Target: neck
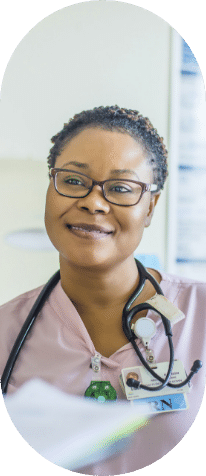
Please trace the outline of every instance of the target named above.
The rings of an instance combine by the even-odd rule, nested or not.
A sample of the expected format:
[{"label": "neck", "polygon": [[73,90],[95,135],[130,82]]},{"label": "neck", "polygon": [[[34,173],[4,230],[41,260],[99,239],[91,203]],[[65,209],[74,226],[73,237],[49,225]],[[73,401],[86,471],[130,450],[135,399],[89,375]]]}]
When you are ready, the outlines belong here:
[{"label": "neck", "polygon": [[127,301],[132,292],[134,291],[138,283],[138,270],[133,255],[123,262],[118,264],[114,267],[105,270],[77,267],[66,261],[61,257],[60,258],[61,282],[63,290],[71,300],[80,314],[95,308],[107,309],[117,305],[122,307]]}]

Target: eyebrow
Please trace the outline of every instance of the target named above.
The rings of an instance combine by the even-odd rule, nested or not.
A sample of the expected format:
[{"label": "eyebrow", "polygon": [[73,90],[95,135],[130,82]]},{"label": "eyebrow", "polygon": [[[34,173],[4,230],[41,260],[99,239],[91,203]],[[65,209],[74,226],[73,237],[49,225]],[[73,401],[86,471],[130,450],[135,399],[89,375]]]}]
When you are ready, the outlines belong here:
[{"label": "eyebrow", "polygon": [[[126,173],[128,173],[134,176],[139,179],[139,177],[135,172],[134,170],[130,169],[112,169],[110,172],[111,175],[122,175]],[[73,165],[79,168],[88,170],[90,169],[89,164],[76,161],[71,161],[66,163],[62,166],[64,167],[68,165]]]}]

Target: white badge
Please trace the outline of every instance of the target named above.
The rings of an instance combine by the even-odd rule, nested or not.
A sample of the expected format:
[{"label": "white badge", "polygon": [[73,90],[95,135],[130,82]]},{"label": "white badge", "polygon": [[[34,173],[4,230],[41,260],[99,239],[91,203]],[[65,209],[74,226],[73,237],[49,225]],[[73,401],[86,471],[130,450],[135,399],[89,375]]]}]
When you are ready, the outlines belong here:
[{"label": "white badge", "polygon": [[174,324],[180,321],[185,318],[185,317],[184,313],[180,310],[164,296],[159,294],[157,294],[145,302],[151,304],[154,308],[165,316],[170,322]]},{"label": "white badge", "polygon": [[[166,386],[160,391],[155,391],[151,392],[148,390],[132,388],[127,385],[126,382],[128,378],[134,378],[144,385],[151,387],[161,386],[161,382],[160,382],[149,373],[147,369],[142,366],[136,367],[131,367],[123,369],[120,376],[120,383],[125,394],[128,400],[139,399],[143,399],[149,397],[163,396],[164,395],[181,394],[179,393],[185,394],[189,392],[191,388],[189,384],[187,384],[180,388],[174,388]],[[174,363],[173,369],[171,374],[170,383],[177,384],[181,383],[185,380],[187,376],[182,363],[180,360],[175,360]],[[161,362],[163,363],[156,364],[155,371],[161,378],[165,379],[168,370],[169,362]]]}]

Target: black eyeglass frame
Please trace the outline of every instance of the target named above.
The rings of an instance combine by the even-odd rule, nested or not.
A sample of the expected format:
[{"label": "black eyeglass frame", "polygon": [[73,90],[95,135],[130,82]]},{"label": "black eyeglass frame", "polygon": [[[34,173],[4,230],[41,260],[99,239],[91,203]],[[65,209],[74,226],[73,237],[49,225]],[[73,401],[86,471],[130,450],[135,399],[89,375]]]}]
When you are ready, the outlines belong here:
[{"label": "black eyeglass frame", "polygon": [[[80,199],[78,198],[83,198],[89,195],[95,185],[99,185],[101,187],[104,199],[108,202],[113,204],[119,206],[127,207],[137,205],[140,201],[142,197],[145,192],[150,191],[151,193],[158,192],[158,186],[155,184],[149,184],[138,181],[127,179],[109,179],[102,181],[97,181],[93,179],[85,174],[70,169],[52,168],[51,168],[49,173],[49,177],[53,179],[55,190],[61,195],[66,197]],[[105,195],[104,186],[105,182],[115,182],[113,181],[119,182],[120,180],[123,182],[129,182],[137,184],[141,186],[142,191],[140,196],[137,202],[131,205],[118,204],[107,199]],[[79,174],[79,175],[87,178],[92,181],[92,184],[88,191],[85,195],[79,196],[73,196],[64,194],[58,191],[56,184],[56,176],[58,172],[70,172]]]}]

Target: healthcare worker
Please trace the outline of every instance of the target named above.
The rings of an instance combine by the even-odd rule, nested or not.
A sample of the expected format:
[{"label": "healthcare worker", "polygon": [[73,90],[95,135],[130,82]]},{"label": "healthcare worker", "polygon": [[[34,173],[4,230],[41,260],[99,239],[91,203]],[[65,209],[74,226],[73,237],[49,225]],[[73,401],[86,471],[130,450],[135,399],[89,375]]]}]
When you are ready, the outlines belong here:
[{"label": "healthcare worker", "polygon": [[[133,255],[140,242],[145,228],[149,226],[167,175],[167,152],[163,142],[149,120],[135,111],[112,106],[98,108],[75,115],[52,140],[54,144],[47,159],[50,172],[45,214],[45,223],[48,236],[59,253],[60,267],[60,280],[49,295],[24,343],[14,367],[8,385],[7,393],[12,394],[27,381],[35,377],[41,378],[69,394],[83,396],[93,380],[108,382],[115,391],[118,399],[127,399],[119,379],[122,369],[131,368],[142,365],[122,329],[122,312],[127,301],[137,286],[140,276]],[[109,459],[81,469],[80,473],[102,476],[127,473],[145,467],[163,456],[179,442],[190,427],[198,412],[204,391],[206,352],[205,338],[206,314],[205,308],[206,284],[150,269],[150,273],[160,285],[165,297],[186,315],[172,326],[175,359],[181,362],[187,374],[193,361],[200,359],[203,363],[203,368],[193,379],[187,398],[187,406],[180,406],[173,412],[172,398],[152,401],[154,408],[158,409],[156,415],[140,430],[136,433],[129,447]],[[0,370],[1,376],[15,340],[43,286],[25,293],[0,307]],[[148,348],[156,363],[169,362],[168,342],[159,315],[151,311],[144,310],[134,317],[134,322],[146,316],[155,322],[155,331]],[[147,280],[139,296],[131,307],[153,298],[156,292],[151,282]],[[147,352],[144,342],[137,338],[141,352]],[[135,371],[128,376],[135,377]]]}]

